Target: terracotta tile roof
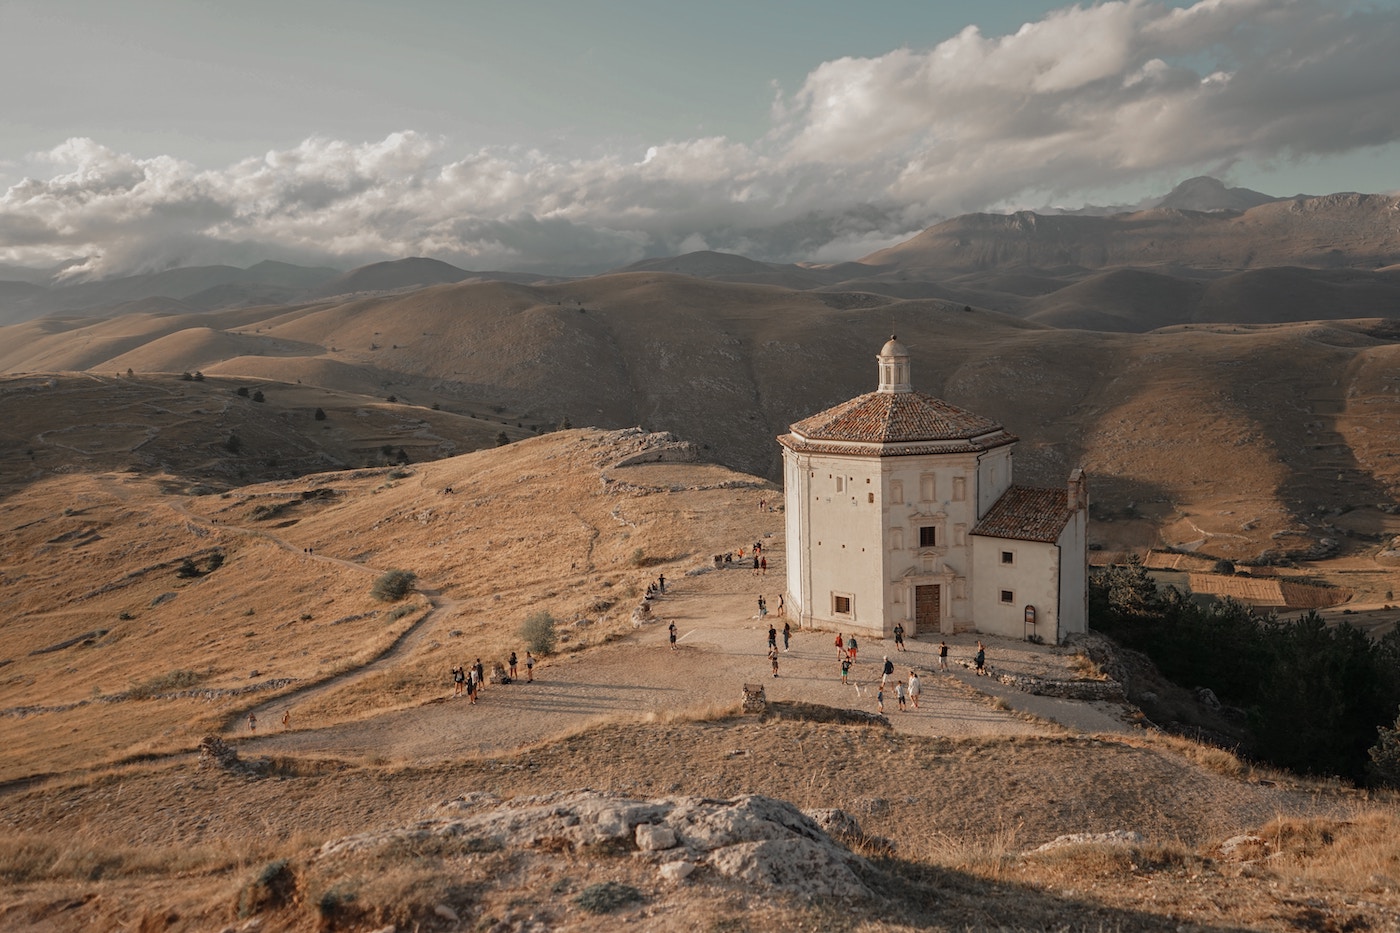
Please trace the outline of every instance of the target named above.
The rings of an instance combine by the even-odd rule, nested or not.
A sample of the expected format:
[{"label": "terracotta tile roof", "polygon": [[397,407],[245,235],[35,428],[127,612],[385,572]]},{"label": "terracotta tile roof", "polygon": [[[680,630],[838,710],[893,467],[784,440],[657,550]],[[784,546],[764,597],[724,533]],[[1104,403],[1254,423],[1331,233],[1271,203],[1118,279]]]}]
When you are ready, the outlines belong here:
[{"label": "terracotta tile roof", "polygon": [[[899,393],[873,392],[862,395],[793,424],[790,429],[800,440],[869,443],[898,443],[979,439],[988,434],[998,434],[1006,438],[989,446],[1015,441],[995,422],[957,407],[935,397],[915,392]],[[979,443],[977,448],[982,449],[989,445]]]},{"label": "terracotta tile roof", "polygon": [[970,533],[976,535],[1050,543],[1057,540],[1069,517],[1067,488],[1009,487]]}]

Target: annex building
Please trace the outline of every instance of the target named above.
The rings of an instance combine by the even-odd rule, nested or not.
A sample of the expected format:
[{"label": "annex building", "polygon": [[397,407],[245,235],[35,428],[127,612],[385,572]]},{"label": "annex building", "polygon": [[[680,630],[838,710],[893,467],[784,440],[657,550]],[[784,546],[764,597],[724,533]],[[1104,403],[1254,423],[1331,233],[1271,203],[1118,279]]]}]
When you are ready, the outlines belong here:
[{"label": "annex building", "polygon": [[795,423],[777,440],[783,446],[788,605],[800,624],[888,637],[901,622],[908,636],[976,632],[1019,638],[1035,636],[1053,644],[1087,628],[1087,490],[1082,470],[1074,470],[1063,487],[1041,488],[1014,485],[1012,454],[1017,438],[991,420],[912,389],[909,352],[893,335],[878,354],[879,388]]}]

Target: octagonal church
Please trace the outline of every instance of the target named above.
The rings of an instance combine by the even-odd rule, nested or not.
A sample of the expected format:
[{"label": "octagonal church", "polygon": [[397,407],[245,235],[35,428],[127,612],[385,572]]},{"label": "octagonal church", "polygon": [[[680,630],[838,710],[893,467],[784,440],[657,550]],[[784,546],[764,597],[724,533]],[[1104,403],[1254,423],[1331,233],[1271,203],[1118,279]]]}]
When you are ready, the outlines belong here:
[{"label": "octagonal church", "polygon": [[783,448],[788,604],[801,624],[889,637],[900,622],[909,636],[974,632],[1058,642],[1087,628],[1086,568],[1087,490],[1082,470],[1074,470],[1063,487],[1043,488],[1013,485],[1013,450],[1017,438],[991,420],[912,389],[909,352],[893,335],[878,354],[879,388],[795,423],[778,440]]}]

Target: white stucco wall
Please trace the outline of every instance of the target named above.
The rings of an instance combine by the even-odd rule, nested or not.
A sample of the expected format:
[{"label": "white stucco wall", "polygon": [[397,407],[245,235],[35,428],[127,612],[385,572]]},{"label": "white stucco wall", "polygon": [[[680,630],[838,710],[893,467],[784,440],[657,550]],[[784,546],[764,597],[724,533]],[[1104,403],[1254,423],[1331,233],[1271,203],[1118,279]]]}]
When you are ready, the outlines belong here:
[{"label": "white stucco wall", "polygon": [[[1062,642],[1068,634],[1087,632],[1087,507],[1075,511],[1061,533],[1058,543],[1061,555],[1059,627],[1054,636],[1057,642]],[[1047,632],[1041,632],[1042,637],[1049,641],[1052,636]]]},{"label": "white stucco wall", "polygon": [[[1060,612],[1060,549],[1056,544],[979,536],[973,536],[972,559],[977,571],[973,581],[973,621],[977,632],[1019,639],[1033,631],[1025,625],[1025,606],[1035,606],[1037,622],[1033,632],[1048,641],[1055,641]],[[1002,602],[1002,591],[1008,591],[1012,594],[1010,602]],[[1012,555],[1012,563],[1003,563],[1003,551]]]}]

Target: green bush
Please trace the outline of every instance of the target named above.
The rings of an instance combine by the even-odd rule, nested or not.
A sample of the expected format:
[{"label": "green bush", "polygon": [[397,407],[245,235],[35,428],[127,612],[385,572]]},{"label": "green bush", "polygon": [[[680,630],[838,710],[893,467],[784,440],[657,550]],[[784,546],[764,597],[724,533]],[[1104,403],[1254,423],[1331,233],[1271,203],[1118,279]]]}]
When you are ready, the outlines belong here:
[{"label": "green bush", "polygon": [[540,610],[530,615],[521,626],[520,633],[530,651],[541,656],[552,654],[557,646],[556,620],[547,610]]},{"label": "green bush", "polygon": [[575,899],[575,903],[581,908],[591,913],[600,914],[610,913],[632,904],[641,902],[644,898],[643,893],[636,887],[613,881],[589,885]]},{"label": "green bush", "polygon": [[395,602],[404,598],[412,591],[416,577],[415,572],[399,569],[391,569],[377,578],[372,588],[372,594],[375,598],[388,602]]}]

